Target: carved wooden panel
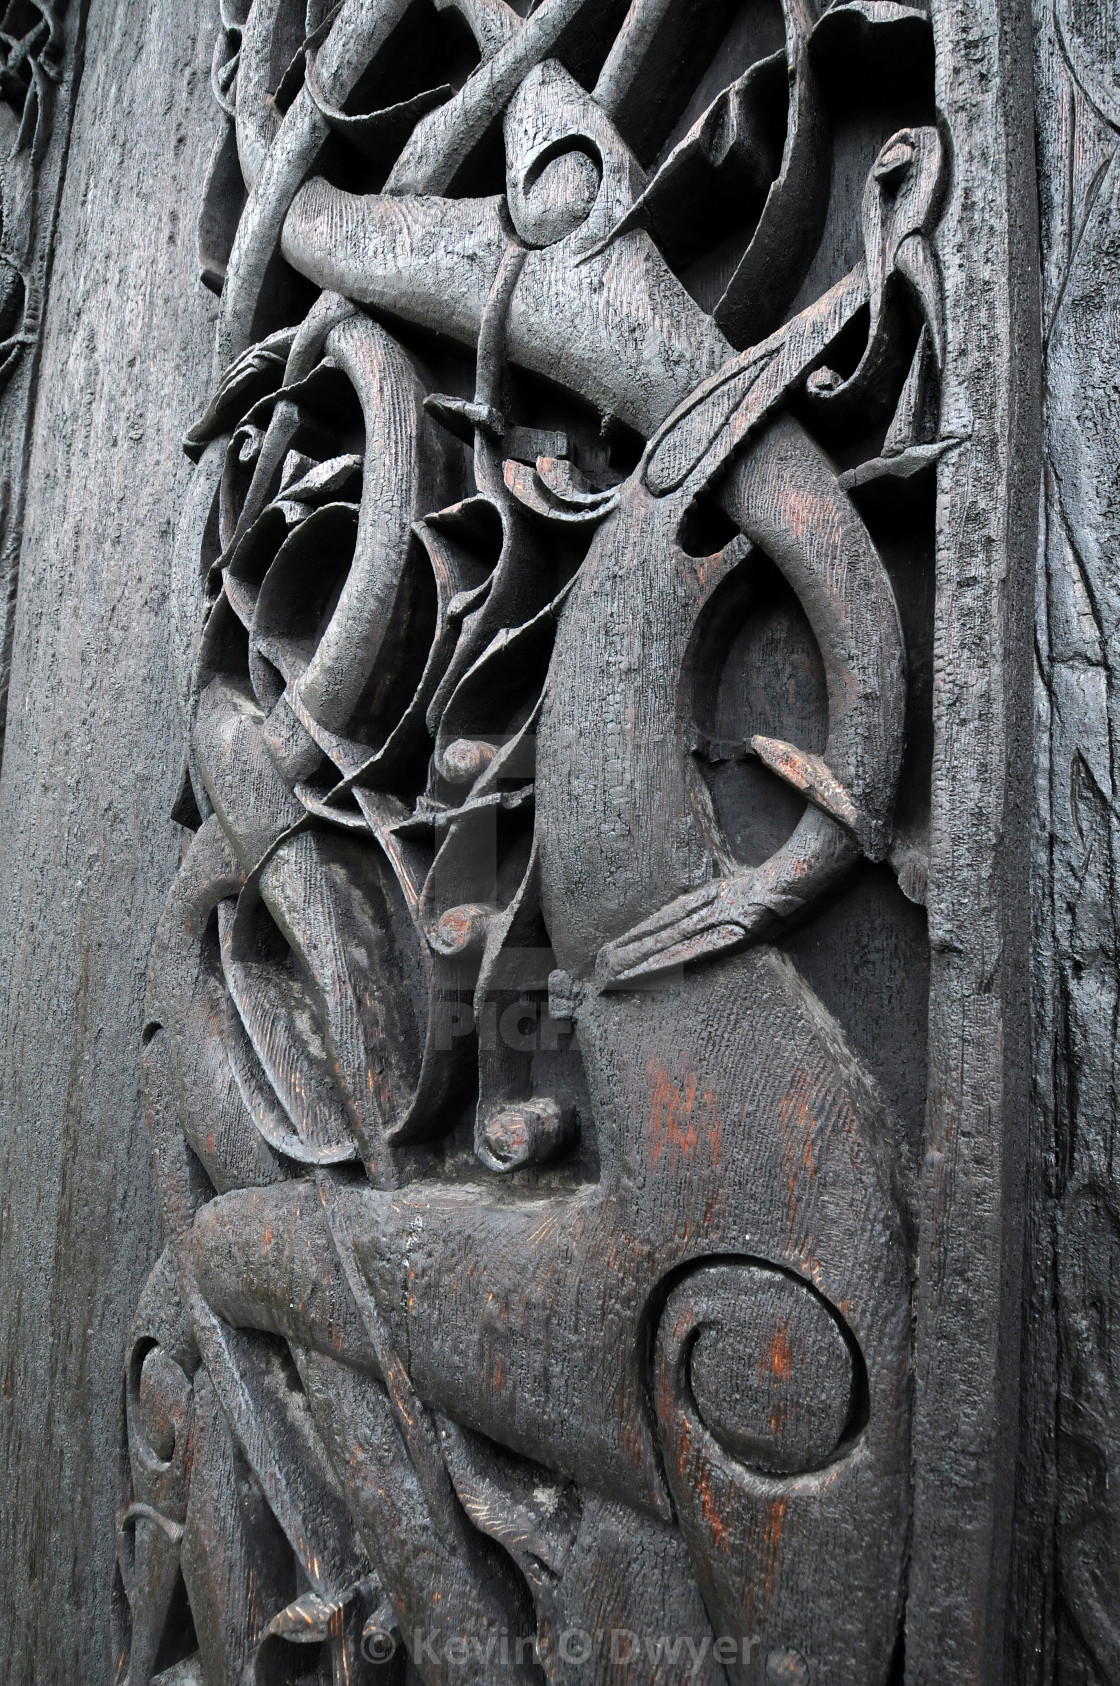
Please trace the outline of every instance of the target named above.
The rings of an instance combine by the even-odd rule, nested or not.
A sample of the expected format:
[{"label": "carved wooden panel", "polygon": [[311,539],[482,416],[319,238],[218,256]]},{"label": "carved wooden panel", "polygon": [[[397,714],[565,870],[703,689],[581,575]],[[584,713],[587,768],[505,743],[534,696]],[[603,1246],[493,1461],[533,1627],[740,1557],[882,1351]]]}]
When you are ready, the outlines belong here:
[{"label": "carved wooden panel", "polygon": [[201,276],[219,296],[213,390],[202,416],[182,418],[197,473],[174,549],[173,651],[190,735],[176,817],[189,836],[152,956],[143,1056],[166,1249],[142,1294],[127,1354],[118,1539],[121,1677],[132,1685],[258,1681],[877,1683],[987,1677],[1001,1638],[1014,1390],[1025,921],[1023,703],[1028,691],[1019,442],[1032,413],[1018,367],[1030,256],[1009,209],[1014,96],[998,17],[920,0],[342,0],[222,0],[212,86],[226,117],[199,216]]}]

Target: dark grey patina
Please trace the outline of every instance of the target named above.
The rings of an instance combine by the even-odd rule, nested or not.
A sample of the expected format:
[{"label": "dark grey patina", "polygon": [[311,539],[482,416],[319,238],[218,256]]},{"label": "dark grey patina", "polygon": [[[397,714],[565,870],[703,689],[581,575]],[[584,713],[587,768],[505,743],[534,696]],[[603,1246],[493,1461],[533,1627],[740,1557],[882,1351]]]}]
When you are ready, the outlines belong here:
[{"label": "dark grey patina", "polygon": [[[1113,1077],[1112,442],[1114,43],[1092,5],[1040,6],[1033,37],[1021,6],[934,0],[223,0],[219,18],[106,1],[64,14],[20,0],[0,31],[43,282],[0,268],[0,334],[11,330],[12,532],[23,547],[0,816],[5,996],[2,1436],[13,1496],[2,1508],[0,1570],[14,1590],[0,1676],[213,1686],[252,1681],[897,1686],[902,1681],[1120,1681],[1115,1509]],[[142,1067],[162,1234],[156,1243],[133,1077]],[[78,1621],[52,1614],[47,1562],[67,1559]],[[38,333],[58,186],[62,203],[42,350]],[[48,1008],[61,1020],[65,1052],[43,1051]]]}]

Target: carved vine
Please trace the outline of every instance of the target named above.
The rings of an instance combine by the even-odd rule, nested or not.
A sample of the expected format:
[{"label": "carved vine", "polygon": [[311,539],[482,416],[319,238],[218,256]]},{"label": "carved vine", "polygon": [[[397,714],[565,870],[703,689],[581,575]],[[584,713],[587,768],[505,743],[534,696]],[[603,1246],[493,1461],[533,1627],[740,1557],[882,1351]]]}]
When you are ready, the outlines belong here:
[{"label": "carved vine", "polygon": [[777,4],[466,0],[223,0],[212,84],[225,114],[200,221],[202,278],[221,295],[214,397],[186,440],[199,468],[178,548],[179,618],[199,617],[185,681],[191,761],[176,816],[193,834],[153,952],[144,1062],[167,1249],[145,1290],[128,1349],[119,1541],[122,1675],[131,1685],[284,1680],[886,1682],[901,1628],[909,1499],[910,1161],[890,1104],[783,944],[862,874],[920,905],[928,823],[928,701],[913,587],[929,549],[944,321],[934,234],[944,178],[925,8],[886,0]]}]

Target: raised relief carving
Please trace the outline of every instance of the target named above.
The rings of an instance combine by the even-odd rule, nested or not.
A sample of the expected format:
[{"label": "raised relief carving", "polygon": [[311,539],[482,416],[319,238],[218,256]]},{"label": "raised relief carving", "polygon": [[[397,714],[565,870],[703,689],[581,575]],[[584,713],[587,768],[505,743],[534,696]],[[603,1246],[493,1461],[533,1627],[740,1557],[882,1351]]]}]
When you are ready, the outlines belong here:
[{"label": "raised relief carving", "polygon": [[67,0],[10,0],[0,8],[0,746],[2,750],[23,514],[28,433],[34,400],[36,355],[41,333],[45,296],[73,82],[77,28],[73,21],[67,34]]},{"label": "raised relief carving", "polygon": [[913,1199],[923,1103],[935,463],[952,442],[939,423],[945,304],[933,241],[947,169],[933,107],[932,29],[921,4],[741,0],[433,0],[223,0],[213,85],[227,115],[200,216],[202,277],[220,294],[214,397],[186,441],[199,466],[176,551],[176,660],[189,729],[189,768],[175,817],[193,834],[153,952],[144,1054],[166,1250],[144,1293],[129,1346],[119,1542],[123,1680],[284,1681],[887,1683],[899,1663],[909,1521]]},{"label": "raised relief carving", "polygon": [[37,175],[49,136],[53,86],[60,78],[65,47],[62,20],[66,0],[10,0],[0,22],[0,100],[9,109],[13,132],[9,140],[10,153],[0,179],[0,389],[7,385],[25,346],[33,342],[38,330],[40,303],[34,236],[38,232]]}]

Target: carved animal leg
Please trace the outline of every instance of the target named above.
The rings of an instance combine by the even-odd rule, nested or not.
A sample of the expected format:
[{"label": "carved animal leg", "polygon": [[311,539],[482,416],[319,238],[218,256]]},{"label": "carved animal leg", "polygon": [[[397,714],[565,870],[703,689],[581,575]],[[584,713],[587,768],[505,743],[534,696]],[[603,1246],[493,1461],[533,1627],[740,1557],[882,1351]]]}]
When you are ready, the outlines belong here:
[{"label": "carved animal leg", "polygon": [[[624,980],[733,948],[796,915],[835,885],[864,849],[878,859],[885,851],[903,742],[906,661],[890,582],[868,534],[827,459],[796,422],[785,418],[767,430],[732,469],[721,499],[745,534],[778,565],[801,601],[822,653],[829,696],[829,736],[823,758],[804,758],[790,745],[755,749],[812,800],[804,817],[782,849],[759,867],[713,878],[721,843],[705,822],[685,738],[680,677],[699,611],[731,563],[727,553],[700,566],[674,543],[683,509],[670,498],[647,504],[636,491],[597,541],[561,627],[541,729],[542,883],[549,926],[562,966],[586,976],[596,935],[610,940],[599,962],[602,977]],[[603,729],[617,735],[621,757],[608,790],[580,773],[587,736]],[[652,550],[648,567],[633,577],[635,528]],[[591,723],[582,702],[589,684],[603,704]],[[610,904],[616,884],[625,898],[618,910]],[[666,828],[666,813],[682,818]]]},{"label": "carved animal leg", "polygon": [[340,1358],[376,1376],[377,1360],[338,1266],[315,1185],[300,1180],[269,1190],[239,1190],[207,1203],[196,1219],[192,1240],[192,1258],[199,1289],[212,1310],[235,1328],[253,1328],[281,1336],[296,1345]]},{"label": "carved animal leg", "polygon": [[[415,1184],[391,1196],[363,1192],[347,1197],[356,1254],[421,1396],[484,1434],[629,1504],[669,1519],[671,1494],[716,1631],[750,1634],[758,1643],[734,1679],[755,1680],[760,1658],[784,1647],[808,1659],[822,1686],[886,1678],[900,1607],[907,1490],[908,1275],[893,1201],[878,1166],[886,1122],[839,1032],[789,965],[765,948],[644,994],[592,997],[580,1010],[579,1029],[603,1160],[600,1183],[570,1196],[490,1202],[476,1190]],[[706,1374],[678,1384],[675,1364],[708,1313],[680,1311],[673,1292],[707,1261],[727,1261],[732,1299],[708,1320],[727,1332],[704,1349]],[[696,1457],[704,1457],[713,1479],[688,1482]],[[476,1331],[470,1347],[445,1340],[447,1329]],[[885,1542],[872,1563],[868,1541]]]},{"label": "carved animal leg", "polygon": [[[293,1343],[314,1421],[416,1661],[429,1686],[487,1686],[487,1665],[501,1633],[532,1636],[533,1622],[525,1589],[501,1554],[470,1526],[454,1493],[423,1405],[410,1400],[412,1446],[401,1433],[401,1400],[394,1409],[382,1378],[400,1373],[382,1346],[376,1349],[350,1294],[318,1191],[306,1182],[268,1191],[243,1191],[208,1203],[195,1222],[193,1254],[199,1284],[212,1309],[235,1326],[277,1333]],[[540,1676],[531,1658],[510,1670],[512,1680],[534,1682]]]}]

